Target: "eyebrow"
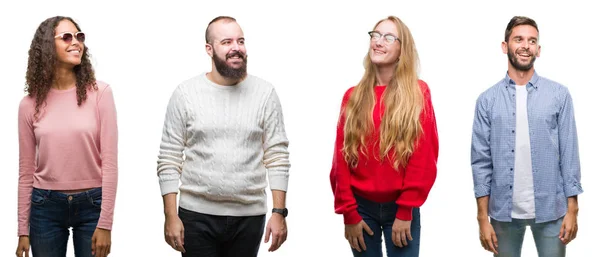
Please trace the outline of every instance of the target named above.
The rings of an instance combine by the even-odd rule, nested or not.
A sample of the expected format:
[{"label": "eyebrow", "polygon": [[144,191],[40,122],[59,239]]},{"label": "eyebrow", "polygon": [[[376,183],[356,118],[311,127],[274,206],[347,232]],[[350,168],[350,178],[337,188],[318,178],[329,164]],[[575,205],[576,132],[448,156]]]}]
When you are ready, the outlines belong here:
[{"label": "eyebrow", "polygon": [[399,37],[395,35],[396,34],[390,33],[384,33],[380,31],[376,30],[373,31],[381,34],[384,36],[387,35],[391,35],[395,37]]},{"label": "eyebrow", "polygon": [[[518,38],[522,39],[523,38],[527,38],[525,37],[520,35],[516,35],[512,38]],[[533,39],[537,40],[539,38],[535,37],[530,37],[526,39]]]},{"label": "eyebrow", "polygon": [[65,33],[69,32],[67,33],[73,33],[82,32],[78,30],[73,32],[71,31],[66,31],[58,32],[57,34]]},{"label": "eyebrow", "polygon": [[[232,40],[233,42],[233,38],[225,38],[220,41],[221,42],[229,40]],[[241,37],[236,40],[245,40],[245,38],[243,37]]]}]

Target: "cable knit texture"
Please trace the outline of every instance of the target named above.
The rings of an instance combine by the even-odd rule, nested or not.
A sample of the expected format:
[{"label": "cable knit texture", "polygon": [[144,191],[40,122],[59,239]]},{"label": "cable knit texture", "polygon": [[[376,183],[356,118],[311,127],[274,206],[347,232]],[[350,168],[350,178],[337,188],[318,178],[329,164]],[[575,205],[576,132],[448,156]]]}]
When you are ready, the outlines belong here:
[{"label": "cable knit texture", "polygon": [[267,172],[270,189],[287,191],[289,168],[288,140],[286,136],[281,106],[274,87],[267,81],[251,75],[238,84],[231,86],[218,85],[210,81],[204,73],[181,83],[172,94],[166,112],[157,166],[161,195],[181,192],[179,204],[183,208],[204,214],[231,216],[245,216],[265,214],[267,210],[266,200]]},{"label": "cable knit texture", "polygon": [[81,106],[77,105],[76,87],[65,90],[50,89],[46,101],[46,105],[42,105],[38,121],[34,119],[35,107],[35,99],[26,95],[20,102],[18,117],[19,145],[19,177],[18,200],[18,235],[29,235],[29,223],[32,189],[37,188],[51,190],[75,190],[102,187],[102,200],[100,216],[97,227],[111,231],[112,227],[117,185],[118,143],[118,134],[116,110],[111,88],[105,83],[97,81],[98,90],[88,90],[87,99]]}]

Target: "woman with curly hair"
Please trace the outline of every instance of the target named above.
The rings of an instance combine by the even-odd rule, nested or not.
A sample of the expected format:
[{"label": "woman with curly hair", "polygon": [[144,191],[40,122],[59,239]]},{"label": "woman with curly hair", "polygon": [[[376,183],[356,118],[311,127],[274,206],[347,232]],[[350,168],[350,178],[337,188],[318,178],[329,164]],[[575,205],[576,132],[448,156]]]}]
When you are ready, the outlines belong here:
[{"label": "woman with curly hair", "polygon": [[92,256],[101,257],[109,255],[111,243],[111,233],[117,185],[117,116],[111,88],[101,81],[96,81],[93,68],[89,58],[89,50],[85,45],[85,35],[72,18],[59,16],[47,19],[39,25],[31,44],[26,75],[26,96],[21,100],[18,115],[19,149],[18,224],[19,241],[16,256],[28,256],[30,245],[33,256],[65,257],[71,228],[73,232],[74,256]]},{"label": "woman with curly hair", "polygon": [[382,256],[382,235],[385,240],[386,256],[419,256],[420,216],[419,208],[425,201],[434,183],[437,171],[438,141],[436,122],[428,85],[417,77],[418,57],[413,38],[407,26],[397,17],[391,16],[378,22],[369,34],[370,38],[369,50],[364,60],[365,72],[357,86],[349,88],[343,97],[330,178],[335,201],[335,212],[344,216],[345,236],[351,246],[354,256]]}]

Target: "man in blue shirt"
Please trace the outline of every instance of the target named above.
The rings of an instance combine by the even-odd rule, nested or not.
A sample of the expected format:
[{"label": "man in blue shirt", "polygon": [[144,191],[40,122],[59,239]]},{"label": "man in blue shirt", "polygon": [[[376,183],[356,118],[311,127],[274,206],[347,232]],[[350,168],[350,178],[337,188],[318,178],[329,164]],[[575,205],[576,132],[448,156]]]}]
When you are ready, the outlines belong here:
[{"label": "man in blue shirt", "polygon": [[508,24],[502,48],[508,59],[508,70],[504,78],[477,98],[472,134],[471,157],[475,196],[477,200],[481,245],[498,256],[520,256],[526,227],[530,225],[539,257],[565,256],[566,245],[577,236],[577,195],[582,193],[577,135],[572,100],[568,89],[563,85],[538,75],[533,66],[536,58],[540,56],[539,33],[536,22],[528,17],[514,16]]}]

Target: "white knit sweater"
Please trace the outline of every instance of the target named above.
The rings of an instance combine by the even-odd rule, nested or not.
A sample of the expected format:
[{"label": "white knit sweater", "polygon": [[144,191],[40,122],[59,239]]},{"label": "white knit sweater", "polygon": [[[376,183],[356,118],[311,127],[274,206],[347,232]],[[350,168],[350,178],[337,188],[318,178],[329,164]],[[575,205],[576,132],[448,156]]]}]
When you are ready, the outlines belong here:
[{"label": "white knit sweater", "polygon": [[162,195],[181,191],[179,204],[182,208],[205,214],[231,216],[248,216],[265,214],[267,210],[266,198],[267,172],[270,189],[287,191],[289,163],[288,142],[285,130],[281,106],[274,87],[267,81],[251,75],[237,85],[231,86],[218,85],[209,80],[204,73],[180,84],[173,93],[169,102],[165,118],[157,170]]}]

